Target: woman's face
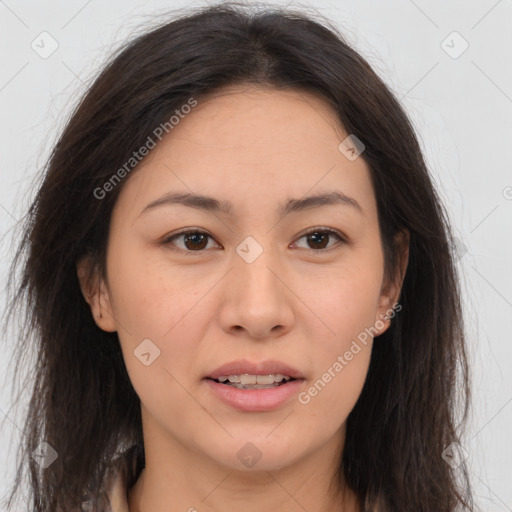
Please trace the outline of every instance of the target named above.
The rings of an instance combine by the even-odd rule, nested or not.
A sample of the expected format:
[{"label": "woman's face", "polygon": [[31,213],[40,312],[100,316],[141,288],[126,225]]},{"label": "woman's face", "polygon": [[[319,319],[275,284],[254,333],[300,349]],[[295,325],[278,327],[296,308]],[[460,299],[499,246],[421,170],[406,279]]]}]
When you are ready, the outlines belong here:
[{"label": "woman's face", "polygon": [[[198,102],[125,180],[112,215],[107,255],[107,278],[98,294],[89,300],[100,328],[118,333],[127,370],[141,403],[146,450],[188,454],[188,460],[204,459],[231,468],[277,469],[322,452],[332,459],[333,449],[342,449],[346,419],[358,399],[367,374],[374,336],[382,333],[390,324],[385,320],[399,294],[399,282],[387,287],[384,282],[384,265],[375,198],[367,162],[339,144],[347,137],[324,101],[305,93],[248,87],[232,87]],[[243,389],[209,380],[221,366],[231,363],[236,366],[219,371],[222,375],[296,373],[297,380],[266,389]],[[188,197],[184,202],[164,201],[174,193]],[[270,360],[289,368],[261,366]],[[194,195],[208,196],[209,200],[192,199]],[[307,200],[321,194],[323,199]]]}]

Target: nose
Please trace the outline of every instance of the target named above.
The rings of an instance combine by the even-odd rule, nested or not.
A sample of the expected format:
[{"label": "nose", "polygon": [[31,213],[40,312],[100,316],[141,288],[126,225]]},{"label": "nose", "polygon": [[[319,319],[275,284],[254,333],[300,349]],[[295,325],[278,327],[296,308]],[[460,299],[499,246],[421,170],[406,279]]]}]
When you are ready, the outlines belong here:
[{"label": "nose", "polygon": [[291,330],[294,319],[294,315],[292,307],[293,294],[290,290],[289,278],[273,258],[264,251],[255,261],[249,263],[237,256],[234,260],[234,267],[228,274],[224,282],[224,300],[220,315],[220,321],[223,328],[228,334],[257,339],[275,338],[283,335]]}]

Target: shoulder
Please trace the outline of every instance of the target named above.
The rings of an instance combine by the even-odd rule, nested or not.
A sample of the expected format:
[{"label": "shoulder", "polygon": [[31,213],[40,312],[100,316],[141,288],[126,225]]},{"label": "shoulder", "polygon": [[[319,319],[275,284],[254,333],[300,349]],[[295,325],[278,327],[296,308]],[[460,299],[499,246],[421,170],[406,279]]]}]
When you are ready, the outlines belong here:
[{"label": "shoulder", "polygon": [[128,488],[126,476],[122,471],[116,471],[111,480],[108,488],[106,489],[111,508],[111,512],[129,512],[128,501]]},{"label": "shoulder", "polygon": [[128,495],[130,484],[136,475],[138,449],[135,446],[117,455],[114,459],[106,472],[96,506],[90,501],[82,503],[82,512],[129,512]]},{"label": "shoulder", "polygon": [[129,449],[121,453],[113,462],[109,481],[106,486],[106,491],[111,507],[111,512],[129,512],[128,499],[128,494],[130,486],[136,478],[137,466],[137,460],[140,450],[139,446],[134,446]]}]

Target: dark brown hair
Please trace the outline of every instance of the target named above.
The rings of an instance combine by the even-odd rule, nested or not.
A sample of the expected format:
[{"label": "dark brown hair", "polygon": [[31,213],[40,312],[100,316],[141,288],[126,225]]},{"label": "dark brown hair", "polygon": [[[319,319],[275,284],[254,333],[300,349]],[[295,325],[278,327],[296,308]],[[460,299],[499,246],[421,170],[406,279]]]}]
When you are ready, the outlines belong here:
[{"label": "dark brown hair", "polygon": [[[129,472],[129,486],[135,482],[144,464],[140,403],[125,368],[117,334],[99,330],[81,292],[77,276],[77,262],[87,256],[100,276],[105,276],[105,258],[111,213],[124,181],[99,200],[93,194],[119,169],[159,126],[192,97],[198,100],[226,86],[245,83],[313,93],[328,102],[347,134],[353,134],[366,145],[362,156],[369,166],[376,197],[387,275],[395,275],[399,258],[393,236],[405,227],[410,233],[409,261],[399,300],[402,309],[382,336],[375,337],[368,376],[361,394],[347,421],[347,436],[339,471],[361,499],[364,511],[394,512],[474,510],[466,465],[462,463],[456,471],[441,455],[450,443],[460,443],[460,430],[468,418],[470,390],[456,258],[452,250],[450,222],[431,180],[413,126],[396,98],[369,65],[328,21],[317,15],[270,6],[258,10],[244,4],[226,3],[185,12],[139,35],[115,52],[79,102],[48,159],[36,196],[27,214],[9,278],[10,289],[18,266],[23,268],[9,305],[8,318],[22,305],[24,324],[18,338],[16,375],[27,352],[35,352],[35,367],[27,374],[32,390],[10,507],[26,466],[29,470],[31,510],[41,512],[79,510],[81,501],[97,499],[113,459],[125,450],[132,449],[135,463]],[[44,441],[59,453],[55,462],[43,470],[30,454]]]}]

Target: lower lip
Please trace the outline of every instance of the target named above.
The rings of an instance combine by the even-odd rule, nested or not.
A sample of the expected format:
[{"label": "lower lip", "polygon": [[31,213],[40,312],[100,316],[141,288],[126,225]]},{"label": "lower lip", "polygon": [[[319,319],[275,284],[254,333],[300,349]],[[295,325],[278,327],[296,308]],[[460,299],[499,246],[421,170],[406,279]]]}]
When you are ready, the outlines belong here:
[{"label": "lower lip", "polygon": [[225,403],[241,411],[250,411],[257,412],[270,411],[278,408],[284,404],[294,395],[296,395],[303,384],[303,379],[297,379],[272,388],[258,389],[241,389],[219,383],[211,379],[205,379],[207,383],[217,397]]}]

